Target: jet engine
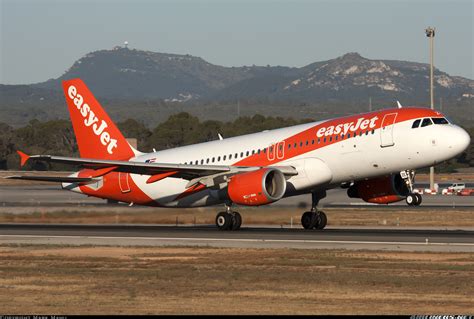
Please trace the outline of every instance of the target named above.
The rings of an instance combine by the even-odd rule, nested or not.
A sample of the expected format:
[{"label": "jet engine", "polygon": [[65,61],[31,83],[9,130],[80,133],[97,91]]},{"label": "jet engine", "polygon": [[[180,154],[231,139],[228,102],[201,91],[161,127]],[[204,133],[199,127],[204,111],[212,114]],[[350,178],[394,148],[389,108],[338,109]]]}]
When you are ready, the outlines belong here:
[{"label": "jet engine", "polygon": [[392,174],[387,176],[379,177],[366,180],[358,181],[348,188],[347,193],[350,198],[360,198],[367,202],[381,204],[386,204],[403,200],[409,193],[409,189],[405,182],[399,174]]},{"label": "jet engine", "polygon": [[232,176],[228,184],[226,197],[230,199],[233,203],[250,206],[257,206],[272,203],[282,198],[286,190],[286,180],[284,174],[279,170],[275,168],[263,168],[252,172],[242,173]]}]

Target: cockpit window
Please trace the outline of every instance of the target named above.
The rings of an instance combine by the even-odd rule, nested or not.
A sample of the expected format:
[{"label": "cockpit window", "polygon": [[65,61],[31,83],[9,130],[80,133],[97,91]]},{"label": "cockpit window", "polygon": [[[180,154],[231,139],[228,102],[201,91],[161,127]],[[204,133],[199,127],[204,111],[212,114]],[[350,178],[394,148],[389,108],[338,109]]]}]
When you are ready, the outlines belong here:
[{"label": "cockpit window", "polygon": [[418,119],[414,121],[412,125],[412,128],[418,128],[421,121],[421,119]]},{"label": "cockpit window", "polygon": [[425,127],[433,124],[432,123],[432,122],[430,118],[426,118],[424,119],[423,120],[421,126],[421,127]]},{"label": "cockpit window", "polygon": [[449,122],[445,119],[447,118],[432,118],[432,120],[434,123],[435,124],[449,124]]}]

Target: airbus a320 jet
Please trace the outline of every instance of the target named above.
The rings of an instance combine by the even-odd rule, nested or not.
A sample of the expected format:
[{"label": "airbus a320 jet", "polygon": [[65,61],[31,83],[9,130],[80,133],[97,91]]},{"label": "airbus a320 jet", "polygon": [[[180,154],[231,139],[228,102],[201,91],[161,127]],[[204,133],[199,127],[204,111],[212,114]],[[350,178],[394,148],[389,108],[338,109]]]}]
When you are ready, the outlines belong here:
[{"label": "airbus a320 jet", "polygon": [[326,213],[317,209],[318,202],[326,196],[326,190],[340,187],[347,188],[348,196],[379,204],[386,204],[404,200],[410,205],[420,205],[422,196],[413,193],[414,170],[434,165],[452,158],[464,151],[470,143],[470,138],[466,131],[448,121],[440,112],[425,108],[406,107],[390,109],[315,122],[149,153],[142,153],[131,146],[80,78],[63,82],[63,87],[81,158],[46,155],[29,156],[19,151],[22,166],[29,160],[76,165],[82,169],[67,177],[9,176],[15,179],[61,182],[63,189],[95,197],[139,205],[178,208],[223,205],[226,209],[216,215],[216,226],[222,230],[238,230],[242,223],[241,215],[232,208],[236,205],[247,206],[267,205],[286,197],[303,194],[311,194],[312,202],[311,210],[302,214],[301,222],[304,229],[323,229],[327,223]]}]

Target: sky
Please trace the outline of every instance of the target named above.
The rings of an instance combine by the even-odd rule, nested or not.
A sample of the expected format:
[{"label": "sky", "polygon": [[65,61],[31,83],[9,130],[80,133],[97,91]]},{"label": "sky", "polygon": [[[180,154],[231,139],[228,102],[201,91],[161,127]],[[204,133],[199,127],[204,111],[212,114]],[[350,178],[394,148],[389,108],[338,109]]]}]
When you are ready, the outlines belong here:
[{"label": "sky", "polygon": [[314,62],[335,58],[349,52],[357,52],[369,59],[390,59],[429,63],[429,43],[424,31],[427,26],[436,27],[434,66],[452,75],[474,78],[473,60],[474,42],[474,0],[397,0],[329,0],[325,1],[281,0],[195,0],[154,1],[136,0],[0,0],[1,21],[0,40],[0,84],[29,84],[59,77],[77,60],[91,51],[109,49],[128,41],[130,48],[168,53],[187,54],[201,57],[210,63],[226,66],[261,65],[278,65],[300,67]]}]

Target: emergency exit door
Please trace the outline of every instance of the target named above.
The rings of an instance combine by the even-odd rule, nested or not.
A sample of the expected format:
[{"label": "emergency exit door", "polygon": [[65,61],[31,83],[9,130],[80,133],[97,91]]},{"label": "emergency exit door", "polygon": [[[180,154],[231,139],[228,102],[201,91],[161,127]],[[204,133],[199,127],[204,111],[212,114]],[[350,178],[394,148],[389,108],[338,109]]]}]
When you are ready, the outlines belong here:
[{"label": "emergency exit door", "polygon": [[125,173],[119,172],[119,186],[122,193],[126,193],[131,191],[130,187],[129,178],[130,178],[129,173]]}]

